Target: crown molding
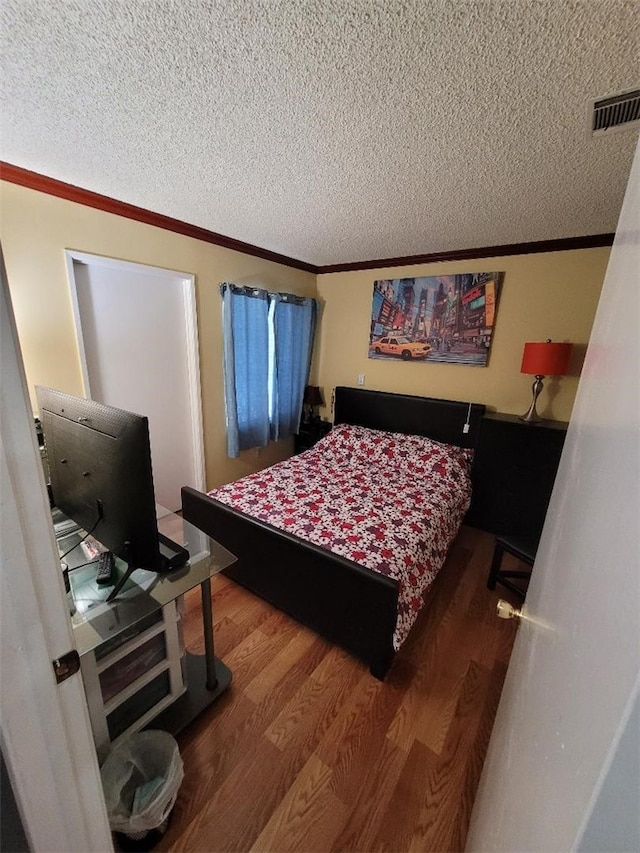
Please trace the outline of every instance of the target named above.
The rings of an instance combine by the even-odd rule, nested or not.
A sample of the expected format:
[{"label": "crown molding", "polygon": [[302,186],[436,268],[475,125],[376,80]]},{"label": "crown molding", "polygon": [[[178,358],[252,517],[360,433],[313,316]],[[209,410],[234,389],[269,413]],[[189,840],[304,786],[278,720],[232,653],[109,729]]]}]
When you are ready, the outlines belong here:
[{"label": "crown molding", "polygon": [[312,273],[316,273],[317,266],[258,247],[161,214],[156,213],[52,178],[0,161],[0,179],[77,203],[206,242]]},{"label": "crown molding", "polygon": [[477,259],[502,256],[552,252],[608,246],[613,245],[614,233],[601,234],[541,241],[491,246],[426,254],[321,266],[317,267],[317,274],[321,274],[392,267],[397,267],[440,262]]},{"label": "crown molding", "polygon": [[0,179],[44,193],[216,245],[318,275],[350,271],[410,266],[414,265],[524,254],[542,253],[611,246],[615,237],[615,233],[609,233],[531,242],[501,245],[347,263],[319,266],[273,252],[161,214],[154,212],[0,161]]}]

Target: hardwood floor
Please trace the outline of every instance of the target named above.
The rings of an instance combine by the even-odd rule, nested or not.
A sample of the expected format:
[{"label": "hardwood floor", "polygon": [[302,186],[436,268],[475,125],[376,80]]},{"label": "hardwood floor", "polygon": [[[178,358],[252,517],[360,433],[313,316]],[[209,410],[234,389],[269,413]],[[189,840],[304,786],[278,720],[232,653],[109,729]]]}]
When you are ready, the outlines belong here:
[{"label": "hardwood floor", "polygon": [[[486,584],[494,538],[470,528],[463,528],[434,586],[430,603],[423,611],[384,683],[375,680],[362,664],[222,576],[213,579],[216,654],[233,670],[230,690],[178,737],[186,772],[168,830],[156,849],[167,851],[305,851],[463,851],[470,814],[517,625],[494,616],[498,597],[510,598],[506,590],[487,591]],[[186,600],[184,626],[187,648],[202,652],[199,592],[192,592]]]}]

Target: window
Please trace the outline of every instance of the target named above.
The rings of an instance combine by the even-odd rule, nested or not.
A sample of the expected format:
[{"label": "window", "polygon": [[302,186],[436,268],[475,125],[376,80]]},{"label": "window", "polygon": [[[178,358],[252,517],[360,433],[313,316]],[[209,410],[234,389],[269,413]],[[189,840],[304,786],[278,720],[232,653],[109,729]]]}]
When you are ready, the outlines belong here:
[{"label": "window", "polygon": [[297,432],[300,420],[304,390],[308,378],[316,320],[316,303],[313,299],[225,283],[221,287],[223,310],[224,373],[228,455],[235,459],[241,450],[268,445],[269,439],[285,438]]}]

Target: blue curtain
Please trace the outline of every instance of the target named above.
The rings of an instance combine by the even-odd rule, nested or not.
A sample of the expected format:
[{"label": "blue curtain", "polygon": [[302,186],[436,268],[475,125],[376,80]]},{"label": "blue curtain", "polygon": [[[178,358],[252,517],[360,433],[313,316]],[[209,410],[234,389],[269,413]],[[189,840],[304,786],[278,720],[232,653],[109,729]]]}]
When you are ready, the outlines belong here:
[{"label": "blue curtain", "polygon": [[304,389],[308,379],[316,321],[316,300],[280,293],[269,293],[265,290],[224,284],[221,288],[223,307],[224,368],[228,455],[234,459],[242,449],[267,445],[270,438],[276,439],[288,437],[298,431],[302,409]]},{"label": "blue curtain", "polygon": [[268,295],[265,291],[223,285],[221,289],[223,298],[223,323],[225,392],[228,456],[236,458],[241,450],[268,445],[270,436],[269,401],[269,366]]},{"label": "blue curtain", "polygon": [[271,427],[271,436],[276,439],[290,436],[298,432],[302,410],[304,391],[309,373],[316,319],[316,300],[272,293],[271,298],[274,304],[273,323],[275,346],[275,376],[272,406]]}]

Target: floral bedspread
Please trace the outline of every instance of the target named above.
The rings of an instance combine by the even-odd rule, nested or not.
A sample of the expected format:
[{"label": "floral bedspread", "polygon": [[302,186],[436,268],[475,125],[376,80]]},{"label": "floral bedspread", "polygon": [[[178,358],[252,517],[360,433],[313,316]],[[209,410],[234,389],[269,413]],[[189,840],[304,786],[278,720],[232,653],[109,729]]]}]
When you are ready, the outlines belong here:
[{"label": "floral bedspread", "polygon": [[244,513],[397,580],[399,584],[398,618],[394,635],[394,649],[400,649],[423,604],[424,597],[442,565],[470,502],[471,486],[469,473],[472,451],[438,443],[426,438],[384,432],[347,425],[338,425],[311,449],[288,460],[209,492],[210,496]]}]

